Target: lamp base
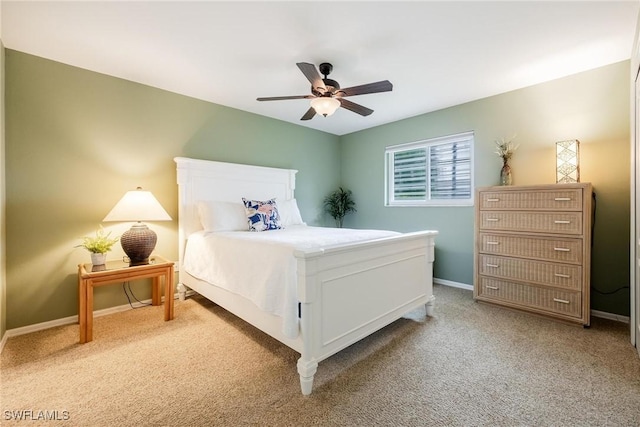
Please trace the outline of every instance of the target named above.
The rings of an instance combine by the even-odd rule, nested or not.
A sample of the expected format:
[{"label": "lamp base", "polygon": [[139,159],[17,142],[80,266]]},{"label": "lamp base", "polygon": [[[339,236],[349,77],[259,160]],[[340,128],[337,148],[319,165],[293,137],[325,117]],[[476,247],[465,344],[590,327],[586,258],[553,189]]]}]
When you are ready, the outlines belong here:
[{"label": "lamp base", "polygon": [[129,230],[122,234],[121,239],[121,245],[130,262],[130,266],[149,264],[149,257],[155,247],[157,240],[157,234],[140,221],[132,226]]}]

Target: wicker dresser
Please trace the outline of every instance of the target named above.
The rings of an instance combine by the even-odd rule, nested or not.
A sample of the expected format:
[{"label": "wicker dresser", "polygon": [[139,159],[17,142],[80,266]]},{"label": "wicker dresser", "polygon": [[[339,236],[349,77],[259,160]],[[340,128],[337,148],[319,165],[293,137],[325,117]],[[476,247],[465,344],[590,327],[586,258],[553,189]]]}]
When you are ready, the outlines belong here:
[{"label": "wicker dresser", "polygon": [[474,281],[474,296],[476,300],[494,303],[588,326],[590,322],[590,260],[592,213],[592,185],[587,183],[537,186],[508,186],[477,188],[476,193],[476,205]]}]

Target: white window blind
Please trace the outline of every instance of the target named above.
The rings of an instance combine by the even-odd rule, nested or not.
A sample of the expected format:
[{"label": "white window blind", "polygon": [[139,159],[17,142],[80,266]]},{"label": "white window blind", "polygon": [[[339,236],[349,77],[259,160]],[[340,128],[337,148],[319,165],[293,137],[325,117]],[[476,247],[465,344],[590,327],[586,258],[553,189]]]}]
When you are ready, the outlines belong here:
[{"label": "white window blind", "polygon": [[473,155],[473,131],[465,133],[387,147],[385,156],[387,177],[386,182],[386,205],[395,206],[455,205],[473,205],[473,173],[472,169]]}]

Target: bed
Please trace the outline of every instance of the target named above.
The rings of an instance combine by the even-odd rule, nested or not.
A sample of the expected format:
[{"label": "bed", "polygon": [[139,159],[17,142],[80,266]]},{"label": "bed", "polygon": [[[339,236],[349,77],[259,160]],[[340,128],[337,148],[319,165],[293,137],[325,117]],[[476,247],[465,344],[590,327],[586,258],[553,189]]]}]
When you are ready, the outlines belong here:
[{"label": "bed", "polygon": [[[274,200],[276,205],[294,202],[296,170],[273,168],[176,157],[179,201],[179,270],[178,290],[180,299],[184,299],[186,290],[191,289],[286,345],[300,354],[297,366],[302,394],[310,395],[319,362],[391,323],[410,311],[424,305],[428,316],[433,316],[434,297],[432,291],[435,231],[400,233],[371,230],[353,230],[357,236],[354,242],[337,230],[326,228],[319,230],[326,238],[301,245],[301,238],[317,229],[295,220],[281,230],[253,232],[212,232],[203,215],[203,206],[234,206],[244,200]],[[260,309],[261,302],[226,283],[217,277],[242,277],[238,270],[225,276],[210,276],[194,267],[193,255],[207,263],[208,255],[194,249],[209,239],[226,240],[239,245],[237,235],[242,239],[285,239],[277,244],[289,248],[288,256],[282,249],[268,249],[269,257],[260,257],[270,262],[269,269],[281,263],[272,254],[281,255],[282,264],[289,264],[290,269],[281,273],[288,293],[280,309]],[[239,247],[237,256],[227,256],[248,263],[249,252]],[[218,257],[212,264],[218,269],[227,267],[223,257]],[[246,285],[247,280],[239,279],[235,285]],[[233,254],[232,249],[225,249],[223,253]],[[270,241],[263,244],[276,245]]]}]

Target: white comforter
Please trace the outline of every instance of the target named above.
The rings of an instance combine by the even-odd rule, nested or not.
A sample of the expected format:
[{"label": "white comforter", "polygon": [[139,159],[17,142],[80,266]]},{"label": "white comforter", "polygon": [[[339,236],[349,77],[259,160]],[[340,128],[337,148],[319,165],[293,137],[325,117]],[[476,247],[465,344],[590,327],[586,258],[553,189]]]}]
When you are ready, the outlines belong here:
[{"label": "white comforter", "polygon": [[338,244],[375,239],[400,234],[392,231],[344,229],[303,226],[292,226],[285,229],[260,232],[197,232],[190,236],[187,242],[183,266],[186,272],[199,279],[223,288],[249,299],[260,309],[283,318],[283,333],[293,339],[298,335],[296,259],[293,255],[294,250],[309,250]]}]

